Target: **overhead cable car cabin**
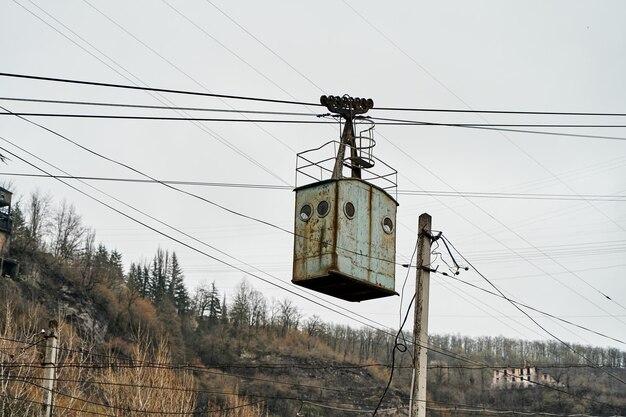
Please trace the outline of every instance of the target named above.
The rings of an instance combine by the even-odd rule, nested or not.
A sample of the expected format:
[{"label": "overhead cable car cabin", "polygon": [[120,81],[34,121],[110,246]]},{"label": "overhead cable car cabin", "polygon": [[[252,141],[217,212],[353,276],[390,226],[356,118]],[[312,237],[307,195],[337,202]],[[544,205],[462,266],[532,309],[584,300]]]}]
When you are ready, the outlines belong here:
[{"label": "overhead cable car cabin", "polygon": [[322,96],[321,101],[340,122],[341,141],[330,141],[317,148],[302,152],[297,155],[294,242],[293,283],[331,296],[350,301],[361,301],[396,295],[395,286],[396,215],[398,203],[394,197],[397,189],[397,171],[373,156],[374,138],[374,123],[361,115],[373,107],[372,99],[331,96]]}]

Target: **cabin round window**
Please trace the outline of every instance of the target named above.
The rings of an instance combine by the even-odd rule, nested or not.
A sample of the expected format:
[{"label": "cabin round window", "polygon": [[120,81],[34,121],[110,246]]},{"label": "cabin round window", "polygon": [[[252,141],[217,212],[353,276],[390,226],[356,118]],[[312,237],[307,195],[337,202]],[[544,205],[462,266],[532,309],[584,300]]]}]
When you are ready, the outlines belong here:
[{"label": "cabin round window", "polygon": [[311,205],[307,203],[302,206],[300,210],[299,216],[302,221],[306,222],[311,218],[312,212],[313,210]]},{"label": "cabin round window", "polygon": [[317,208],[317,212],[320,217],[322,217],[326,216],[329,212],[329,211],[330,206],[328,202],[329,201],[323,200],[318,203]]},{"label": "cabin round window", "polygon": [[344,206],[344,211],[347,218],[351,219],[354,217],[355,213],[355,207],[353,203],[349,202],[346,202]]},{"label": "cabin round window", "polygon": [[390,234],[392,233],[394,228],[394,224],[391,218],[387,217],[385,217],[382,222],[382,227],[384,232],[388,234]]}]

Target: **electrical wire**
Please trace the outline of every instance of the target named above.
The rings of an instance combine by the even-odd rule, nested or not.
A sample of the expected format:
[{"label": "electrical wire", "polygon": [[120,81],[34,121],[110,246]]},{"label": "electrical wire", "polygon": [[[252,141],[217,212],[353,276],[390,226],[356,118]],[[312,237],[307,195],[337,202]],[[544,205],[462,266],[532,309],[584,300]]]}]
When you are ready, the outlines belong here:
[{"label": "electrical wire", "polygon": [[568,111],[564,112],[556,111],[535,111],[513,110],[460,109],[440,108],[412,107],[381,107],[375,106],[372,110],[387,111],[420,112],[451,113],[466,113],[473,114],[477,113],[486,114],[502,114],[525,115],[548,115],[571,116],[605,116],[610,117],[614,116],[621,117],[626,117],[626,113],[620,113],[584,112],[572,112]]},{"label": "electrical wire", "polygon": [[24,379],[12,378],[13,380],[29,384],[38,388],[51,392],[56,395],[68,398],[72,400],[79,401],[84,403],[98,406],[113,410],[119,410],[128,413],[148,414],[151,415],[155,414],[164,415],[187,415],[195,413],[197,411],[204,413],[221,413],[232,410],[256,405],[261,403],[265,403],[265,400],[259,400],[252,402],[229,407],[225,407],[213,409],[206,407],[203,409],[186,412],[162,410],[147,410],[113,405],[91,400],[75,395],[68,394],[60,391],[57,389],[51,389]]},{"label": "electrical wire", "polygon": [[[516,300],[509,297],[509,300],[523,307],[559,321],[566,323],[570,325],[597,335],[617,342],[622,344],[626,344],[626,341],[624,341],[606,334],[602,333],[581,325],[572,322],[561,317],[546,312]],[[505,299],[504,297],[497,293],[484,288],[467,281],[465,281],[457,277],[444,272],[435,271],[431,270],[430,272],[451,278],[459,282],[492,295]]]},{"label": "electrical wire", "polygon": [[[318,242],[327,245],[332,243],[325,241],[321,241],[313,237],[309,236],[300,235],[283,227],[270,222],[229,208],[221,204],[189,191],[176,187],[170,183],[166,183],[128,164],[107,156],[79,143],[76,141],[56,131],[22,116],[16,115],[19,118],[41,128],[71,144],[93,155],[136,173],[150,180],[160,184],[170,189],[196,199],[232,214],[273,228],[297,237]],[[337,246],[337,248],[352,254],[363,257],[374,259],[391,264],[399,264],[392,260],[376,257],[346,248]],[[13,112],[0,105],[0,108],[10,113],[14,113]],[[8,142],[15,146],[15,144]]]},{"label": "electrical wire", "polygon": [[[388,119],[373,117],[368,117],[372,120],[376,121],[381,120],[375,124],[380,125],[386,125],[407,126],[411,125],[416,126],[432,126],[455,127],[470,129],[487,130],[491,131],[504,132],[522,133],[544,135],[593,139],[621,141],[626,141],[626,137],[622,137],[602,135],[580,134],[546,131],[509,128],[481,126],[465,126],[448,123],[441,123],[412,120],[394,119]],[[388,121],[381,121],[383,120],[390,120]]]},{"label": "electrical wire", "polygon": [[[187,90],[146,87],[119,84],[54,77],[41,76],[4,72],[0,72],[0,76],[24,79],[65,83],[69,83],[103,87],[107,87],[158,92],[212,97],[283,104],[289,104],[309,106],[321,106],[321,103],[299,101],[295,100],[284,100],[250,96],[219,94]],[[502,114],[546,115],[599,116],[626,116],[626,113],[606,112],[607,113],[597,112],[527,111],[507,110],[486,110],[464,109],[428,108],[394,107],[374,107],[373,110],[390,111],[432,112]]]},{"label": "electrical wire", "polygon": [[[61,409],[69,411],[74,411],[83,414],[85,413],[91,415],[106,416],[111,417],[115,417],[115,415],[106,413],[75,408],[62,405],[58,404],[54,404],[54,408]],[[32,404],[36,404],[40,406],[44,406],[48,404],[43,402],[25,398],[16,397],[2,393],[0,393],[0,397],[12,400],[19,401],[27,402]]]},{"label": "electrical wire", "polygon": [[[134,368],[149,368],[158,369],[185,370],[194,372],[209,371],[206,369],[195,366],[183,365],[166,365],[165,363],[141,364],[107,364],[102,366],[92,364],[79,363],[70,365],[81,368],[98,369],[102,367],[108,367],[112,366]],[[589,401],[611,407],[616,407],[607,403],[601,402],[591,399],[574,395],[567,391],[534,381],[528,381],[532,384],[561,392],[578,399]],[[442,367],[445,368],[472,369],[500,369],[500,367],[486,365],[481,367],[468,367],[458,366]],[[427,400],[432,403],[446,405],[452,405],[456,407],[465,406],[476,407],[478,406],[467,404],[455,404],[445,403],[433,400]],[[39,367],[43,365],[36,363],[28,363],[26,364],[12,364],[18,366],[26,366]],[[2,339],[24,343],[28,342],[8,338],[0,337]],[[74,349],[59,347],[60,350],[73,351],[77,351]],[[61,368],[69,364],[59,364],[56,368]],[[325,388],[335,390],[340,393],[341,388]],[[93,354],[96,356],[105,357],[110,355]],[[244,376],[234,375],[229,376],[244,378]],[[268,380],[263,381],[268,382],[276,383],[276,381]],[[5,364],[3,366],[10,367],[11,364]],[[293,386],[302,384],[290,384]],[[229,375],[227,374],[218,374],[221,375]],[[297,400],[302,401],[299,398]]]},{"label": "electrical wire", "polygon": [[[62,183],[115,212],[163,236],[196,252],[215,260],[219,259],[178,239],[155,228],[125,213],[77,188],[63,180],[58,178],[52,174],[11,152],[5,148],[0,147],[27,164],[51,177],[56,179]],[[390,332],[377,327],[373,325],[342,313],[337,310],[291,290],[280,285],[267,280],[257,275],[222,260],[217,261],[225,265],[277,287],[326,309],[381,332],[393,336]],[[450,357],[456,359],[463,357],[453,352],[428,346],[419,345],[443,356]],[[6,139],[7,138],[0,138],[25,152],[24,149]],[[462,359],[466,361],[478,363],[466,358]],[[367,319],[368,321],[379,324],[373,320]],[[414,340],[411,344],[418,344]],[[34,154],[27,152],[32,156]],[[358,314],[352,313],[358,316]]]},{"label": "electrical wire", "polygon": [[[79,379],[49,378],[27,376],[9,377],[6,379],[23,382],[28,379],[34,380],[45,381],[54,380],[55,382],[78,383],[91,384],[101,386],[110,386],[148,389],[176,391],[190,393],[219,395],[228,396],[246,397],[281,400],[308,401],[313,401],[307,398],[279,395],[275,395],[246,393],[244,394],[235,392],[210,390],[197,388],[187,388],[178,386],[128,383],[123,383],[106,381],[88,380]],[[295,384],[293,386],[297,387],[299,385]],[[340,403],[336,405],[342,405]]]},{"label": "electrical wire", "polygon": [[[296,286],[290,283],[286,283],[295,288],[304,292],[309,296],[303,296],[290,290],[287,291],[317,305],[356,321],[359,323],[375,329],[380,330],[379,328],[368,323],[367,322],[373,323],[378,326],[386,327],[385,325],[353,311],[333,302],[323,299],[314,293]],[[162,225],[183,235],[215,251],[247,266],[282,283],[285,283],[274,275],[268,273],[246,262],[231,255],[230,254],[199,239],[137,208],[124,202],[116,197],[105,192],[97,188],[85,183],[86,185],[119,203],[157,222]],[[12,142],[4,138],[0,137],[3,140],[35,158],[62,172],[67,173],[58,167],[45,161],[27,150]],[[359,318],[356,319],[338,311],[338,309]],[[321,303],[322,302],[328,304],[336,308],[331,308]],[[273,285],[283,289],[283,287],[279,285],[271,283]],[[312,298],[319,300],[319,302],[310,299]],[[367,320],[365,322],[359,319]],[[47,175],[52,178],[56,177]],[[263,280],[269,283],[269,281]]]},{"label": "electrical wire", "polygon": [[[229,396],[259,398],[263,398],[263,402],[270,400],[298,401],[325,408],[331,408],[338,407],[342,405],[360,405],[353,403],[349,404],[325,402],[320,404],[319,399],[315,401],[298,397],[279,395],[268,395],[249,393],[244,394],[235,392],[219,391],[203,389],[187,388],[175,386],[169,386],[146,384],[120,383],[104,381],[72,379],[54,378],[54,382],[76,383],[91,384],[99,386],[112,386],[126,388],[135,388],[174,391],[190,393]],[[47,378],[29,376],[23,377],[8,377],[7,381],[24,382],[29,383],[28,379],[41,380],[47,381],[51,379]],[[255,403],[246,404],[233,408],[224,408],[213,411],[209,410],[204,412],[217,412],[228,411],[236,408],[240,408],[257,404]],[[347,410],[358,411],[353,409],[344,409]],[[165,414],[171,414],[166,411]],[[140,413],[143,411],[136,411]],[[190,413],[192,415],[195,411]]]},{"label": "electrical wire", "polygon": [[[414,65],[435,82],[453,96],[468,109],[473,109],[468,103],[443,82],[439,79],[427,68],[419,62],[381,29],[375,25],[362,13],[355,8],[346,0],[341,1],[367,25],[375,31],[381,36],[398,51],[411,61]],[[573,188],[559,177],[543,163],[523,148],[517,143],[511,139],[503,132],[507,131],[503,129],[498,133],[503,137],[511,144],[537,165],[543,169],[562,184],[567,187],[570,191],[576,193]],[[624,227],[609,216],[603,211],[598,208],[591,202],[586,203],[613,223],[617,227],[622,231],[626,231]],[[478,116],[486,122],[489,121],[481,114]],[[546,134],[556,135],[556,132],[546,132]],[[626,310],[625,306],[619,306]],[[580,137],[584,137],[582,134]]]},{"label": "electrical wire", "polygon": [[[583,359],[592,366],[596,367],[597,365],[586,356],[564,341],[542,325],[516,303],[514,302],[501,291],[498,286],[497,286],[475,267],[449,240],[444,234],[442,238],[448,242],[448,243],[463,260],[467,264],[505,299],[518,310],[523,314],[537,326],[554,339],[556,340],[575,354]],[[600,369],[610,377],[626,385],[626,381],[616,375],[601,368],[596,369]]]},{"label": "electrical wire", "polygon": [[[515,193],[505,193],[469,191],[460,191],[456,192],[437,190],[420,190],[398,189],[396,194],[403,195],[457,197],[484,198],[511,199],[536,200],[553,200],[576,201],[584,200],[618,202],[626,201],[626,195],[618,194],[584,194],[580,195],[572,194]],[[210,182],[202,181],[168,180],[155,181],[148,179],[125,178],[119,177],[85,176],[67,176],[59,175],[58,178],[69,179],[138,183],[157,183],[162,182],[170,184],[215,187],[255,189],[293,190],[295,186],[287,185],[281,185],[253,183]],[[21,177],[48,178],[47,175],[31,173],[0,172],[1,175]]]},{"label": "electrical wire", "polygon": [[372,416],[376,416],[377,413],[389,389],[393,379],[395,367],[395,359],[396,351],[403,352],[407,351],[408,349],[407,345],[399,342],[399,338],[402,333],[403,328],[407,320],[412,306],[415,300],[415,294],[414,294],[407,308],[406,314],[395,337],[394,341],[394,345],[392,349],[390,370],[390,374],[386,385],[381,396],[379,401],[377,405],[373,411]]},{"label": "electrical wire", "polygon": [[232,109],[197,107],[187,107],[158,105],[136,104],[129,103],[109,102],[78,101],[74,100],[45,99],[13,97],[0,97],[0,100],[22,102],[57,104],[72,105],[93,106],[132,108],[163,110],[197,111],[204,112],[213,112],[247,114],[281,115],[290,116],[312,116],[317,117],[318,113],[302,112],[268,111],[256,110]]},{"label": "electrical wire", "polygon": [[[415,64],[418,68],[460,102],[467,108],[471,110],[472,108],[467,102],[443,82],[439,79],[427,68],[419,62],[388,35],[375,25],[362,13],[349,4],[346,0],[342,0],[345,5],[349,8],[362,20],[373,29],[398,51]],[[553,172],[547,165],[543,163],[523,148],[515,141],[510,138],[504,133],[507,130],[503,130],[497,132],[528,158],[548,173],[566,187],[572,192],[577,193],[572,187]],[[586,203],[604,217],[611,221],[616,227],[625,232],[626,230],[623,226],[597,207],[591,202]],[[478,116],[486,122],[489,121],[481,114]],[[618,304],[622,309],[626,310],[626,307]],[[548,132],[546,133],[554,135],[556,132]],[[573,275],[582,280],[578,275],[574,274]]]},{"label": "electrical wire", "polygon": [[[109,63],[70,37],[40,16],[17,1],[13,0],[20,7],[76,46],[97,60],[123,78],[136,86],[140,83],[144,86],[148,84],[132,73],[122,65],[93,44],[35,3],[29,0],[31,4],[36,7],[64,28],[114,64],[131,77],[132,79],[127,76]],[[208,128],[205,124],[198,122],[189,122],[215,140],[256,166],[271,176],[286,184],[287,182],[280,177],[253,157],[249,155],[227,140],[217,132]],[[152,97],[163,104],[175,105],[169,98],[161,94],[152,92],[146,92]],[[262,125],[257,124],[255,125],[284,146],[293,151],[291,147],[263,128]],[[227,105],[230,103],[223,99],[219,99]],[[190,115],[188,113],[177,111],[180,114]],[[207,90],[204,86],[197,82],[196,83]]]},{"label": "electrical wire", "polygon": [[321,104],[308,102],[273,99],[259,97],[211,93],[187,90],[147,87],[143,87],[134,85],[100,82],[61,78],[12,73],[0,72],[0,76],[5,77],[64,83],[76,84],[103,87],[156,92],[209,97],[228,99],[242,100],[271,103],[303,105],[308,106],[321,106]]},{"label": "electrical wire", "polygon": [[[308,298],[289,290],[286,290],[289,292],[295,295],[297,295],[307,300],[309,300],[329,310],[349,318],[367,326],[376,329],[376,330],[385,332],[385,331],[371,325],[371,324],[363,322],[357,319],[352,318],[354,317],[345,316],[345,314],[340,313],[337,311],[329,307],[316,302]],[[6,138],[2,138],[3,140],[12,145],[25,152],[41,161],[46,163],[54,167],[54,166],[48,163],[42,159],[24,149],[12,142],[7,140]],[[446,353],[437,349],[429,348],[430,349],[444,356],[455,357],[453,353]],[[138,210],[129,205],[122,202],[118,199],[114,197],[112,197],[114,200],[120,202],[125,205],[132,208],[137,211]],[[381,325],[382,324],[376,322],[376,321],[369,319],[366,318],[366,320],[370,321],[379,325]],[[103,193],[108,196],[111,197],[111,196],[101,191],[94,187],[90,186],[92,188]],[[60,181],[72,188],[76,189],[76,188],[68,184],[64,181]],[[335,304],[329,302],[329,304],[335,305],[336,306],[344,310],[346,310],[345,308],[338,306]],[[155,219],[154,218],[140,211],[139,212],[144,214],[153,219]],[[353,314],[357,316],[364,317],[360,315],[355,313],[350,312]],[[55,176],[50,174],[47,175],[54,178],[55,178]],[[207,245],[206,243],[200,241],[201,244]],[[172,228],[172,227],[166,224],[165,224],[167,227]],[[209,245],[207,246],[211,247],[212,249],[216,249]],[[192,237],[194,240],[198,241],[198,240]],[[224,252],[222,252],[218,250],[218,252],[222,253]],[[276,286],[278,285],[276,284],[271,284]],[[44,129],[48,130],[48,129],[44,127]],[[60,168],[56,167],[54,168],[58,169]],[[165,223],[161,222],[159,223],[163,224]],[[282,289],[283,287],[278,286]],[[42,169],[38,168],[36,168],[40,170]],[[177,229],[173,228],[175,229],[173,230],[179,230]],[[268,275],[270,274],[264,273]],[[258,268],[254,268],[257,269],[258,271]],[[89,197],[92,198],[94,197]],[[267,282],[269,281],[264,281]],[[318,298],[320,297],[315,297]]]},{"label": "electrical wire", "polygon": [[[513,414],[527,416],[538,416],[571,417],[602,417],[582,413],[568,414],[553,413],[549,412],[533,411],[507,410],[501,410],[485,408],[476,408],[452,407],[429,407],[428,409],[433,411],[446,412],[454,411],[456,416],[459,413],[471,413],[504,414]],[[622,417],[620,416],[611,416],[614,417]]]},{"label": "electrical wire", "polygon": [[[431,347],[423,346],[421,346],[428,349],[434,352],[457,359],[459,359],[459,355],[453,353],[452,355],[449,353],[444,352],[438,349],[435,349]],[[314,301],[312,301],[312,302],[337,313],[344,315],[345,314],[340,313],[333,309],[328,307],[328,306],[321,305],[318,303]],[[59,180],[72,188],[77,189],[69,184],[68,184],[61,180]],[[248,272],[243,272],[254,276],[255,276],[263,280],[263,278],[261,278],[255,275]],[[303,298],[307,299],[307,298],[299,294],[295,293],[295,295],[297,295]],[[367,323],[366,323],[360,322],[370,327],[372,326]],[[183,243],[179,241],[174,238],[172,239],[182,244]],[[80,192],[83,193],[82,190],[76,189]],[[293,293],[293,292],[287,289],[285,289],[289,292]],[[90,196],[90,198],[96,198]],[[194,248],[194,250],[198,251],[198,250]],[[271,284],[277,286],[279,286],[275,284]],[[114,209],[112,209],[116,211],[118,210]],[[157,232],[161,234],[163,233],[159,232]],[[33,165],[31,164],[31,166],[35,166]],[[284,287],[280,287],[282,288],[284,289]],[[15,156],[17,155],[12,154]],[[46,171],[41,170],[44,172]],[[351,319],[355,320],[354,318]],[[96,201],[98,201],[97,198]]]},{"label": "electrical wire", "polygon": [[[151,109],[236,113],[243,114],[255,114],[322,117],[322,114],[299,112],[287,112],[252,110],[229,109],[190,107],[164,106],[99,102],[52,100],[5,97],[0,97],[0,100],[47,103],[80,105]],[[45,113],[23,112],[15,112],[11,113],[0,113],[0,115],[17,115],[39,117],[95,118],[102,119],[156,120],[183,121],[204,121],[237,122],[247,121],[253,123],[260,122],[283,123],[305,123],[334,124],[330,121],[278,120],[252,119],[207,118],[191,117],[175,117],[128,115],[87,114],[67,113]],[[440,126],[453,127],[466,127],[470,128],[491,127],[517,128],[521,127],[542,128],[626,128],[626,125],[588,124],[518,124],[474,123],[445,123],[425,121],[417,121],[371,117],[365,117],[370,120],[392,121],[394,125]],[[377,123],[384,126],[391,123]]]},{"label": "electrical wire", "polygon": [[[612,314],[606,309],[569,285],[555,277],[554,274],[550,273],[544,268],[521,254],[501,239],[490,233],[458,210],[435,197],[443,205],[457,215],[475,227],[485,235],[488,236],[509,251],[548,276],[553,280],[596,307],[624,325],[626,325],[624,321]],[[464,197],[468,202],[500,225],[543,255],[564,270],[578,279],[610,301],[618,305],[625,310],[626,308],[608,297],[602,291],[591,284],[576,273],[570,270],[567,266],[555,259],[532,243],[518,232],[513,229],[498,218],[468,197]],[[439,175],[421,163],[411,154],[406,151],[384,136],[379,135],[416,164],[454,191],[459,192],[452,185]],[[418,184],[407,177],[410,182],[419,188],[421,188]]]},{"label": "electrical wire", "polygon": [[[133,120],[172,121],[213,122],[245,123],[306,124],[334,124],[334,122],[321,120],[292,120],[270,119],[255,119],[209,118],[187,117],[148,116],[116,115],[78,114],[52,113],[15,112],[7,113],[0,112],[0,116],[7,116],[11,115],[18,116],[93,119]],[[425,122],[410,123],[404,122],[383,122],[376,125],[417,126],[442,126],[501,131],[536,134],[583,138],[609,140],[626,141],[626,137],[621,137],[598,135],[589,135],[555,132],[532,130],[526,130],[484,126],[443,123]],[[575,126],[571,125],[568,127],[617,127],[622,128],[626,126],[616,125],[597,125],[593,126],[589,125],[585,125]]]},{"label": "electrical wire", "polygon": [[[173,60],[169,59],[136,35],[130,31],[118,21],[108,15],[88,0],[83,0],[83,2],[128,36],[155,55],[171,67],[205,91],[210,93],[212,92],[207,85],[202,82],[180,66],[176,64]],[[257,128],[279,143],[286,148],[295,153],[297,151],[284,141],[280,139],[270,131],[260,124],[254,123]],[[230,103],[230,101],[220,98],[219,100],[231,109],[235,109]],[[245,117],[247,116],[243,113],[240,113]]]},{"label": "electrical wire", "polygon": [[[66,379],[56,378],[56,382],[86,383],[95,385],[127,387],[162,390],[168,390],[184,392],[213,394],[218,395],[272,399],[277,400],[297,401],[320,407],[349,412],[372,413],[372,410],[349,408],[340,408],[341,405],[364,406],[359,404],[350,403],[346,404],[314,401],[297,397],[293,397],[273,395],[267,395],[247,393],[246,394],[202,389],[184,388],[172,386],[164,386],[144,384],[139,384],[119,383],[103,381]],[[427,400],[431,403],[445,405],[451,407],[445,410],[464,410],[459,407],[473,407],[470,409],[464,409],[468,411],[502,413],[529,415],[541,415],[571,417],[580,416],[589,416],[585,414],[561,414],[537,411],[512,410],[488,408],[482,405],[462,404],[457,404],[433,400]],[[46,378],[34,377],[29,376],[27,377],[9,377],[8,380],[12,381],[29,383],[28,379],[43,380],[51,380]],[[400,406],[387,409],[378,410],[381,412],[396,411],[407,406]],[[443,409],[428,406],[429,409],[436,410]],[[249,406],[250,404],[239,405],[239,407]]]},{"label": "electrical wire", "polygon": [[52,113],[13,112],[0,112],[0,116],[17,116],[40,117],[80,118],[99,119],[143,120],[166,121],[184,121],[207,122],[251,123],[266,123],[289,124],[334,124],[336,122],[320,120],[299,120],[277,119],[256,119],[210,118],[188,117],[145,116],[121,115],[76,114]]},{"label": "electrical wire", "polygon": [[215,3],[209,0],[205,0],[209,4],[250,37],[265,49],[289,67],[293,71],[305,80],[311,85],[319,91],[323,93],[324,89],[316,83],[309,77],[303,73],[295,67],[274,50],[265,43],[250,31],[222,9],[218,7]]},{"label": "electrical wire", "polygon": [[[113,211],[165,237],[194,251],[240,271],[269,283],[275,286],[281,286],[270,282],[259,276],[251,273],[209,254],[159,230],[129,215],[99,199],[90,195],[82,190],[61,179],[57,180],[93,200],[103,205]],[[412,343],[442,355],[465,361],[469,363],[479,363],[455,353],[427,346],[423,346],[418,341],[413,341]],[[581,397],[566,390],[540,383],[530,381],[534,384],[569,395],[580,400],[603,404],[613,407],[615,406],[600,402],[594,399],[585,397]],[[50,176],[54,177],[54,175],[19,156],[4,147],[0,147],[4,151],[40,171]],[[309,299],[311,301],[329,310],[337,312],[338,311]],[[307,298],[286,288],[280,287],[297,296],[307,299]],[[362,323],[369,327],[372,327],[369,323]]]},{"label": "electrical wire", "polygon": [[[287,363],[249,365],[237,363],[229,364],[210,364],[204,364],[209,369],[248,369],[257,370],[261,369],[276,370],[292,369],[313,370],[350,370],[372,368],[372,367],[391,368],[390,364],[377,363],[354,365],[324,365],[310,366]],[[104,362],[96,364],[91,363],[87,366],[83,363],[65,362],[56,365],[60,368],[78,368],[101,369],[113,367],[136,369],[147,368],[174,370],[187,370],[201,373],[199,366],[157,363],[153,365],[145,364],[134,364],[119,362]],[[525,368],[526,363],[513,364],[477,365],[428,365],[426,369],[455,369],[480,370],[511,368]],[[542,369],[596,369],[595,367],[587,364],[544,364],[538,363],[533,366]],[[10,363],[4,362],[0,366],[4,368],[28,367],[37,368],[45,368],[40,362],[14,362]],[[599,367],[611,369],[624,370],[624,366],[596,365]],[[395,369],[413,369],[413,365],[395,365]],[[239,376],[235,374],[222,374],[226,376]],[[87,355],[100,355],[87,352]],[[63,348],[59,350],[68,350]]]}]

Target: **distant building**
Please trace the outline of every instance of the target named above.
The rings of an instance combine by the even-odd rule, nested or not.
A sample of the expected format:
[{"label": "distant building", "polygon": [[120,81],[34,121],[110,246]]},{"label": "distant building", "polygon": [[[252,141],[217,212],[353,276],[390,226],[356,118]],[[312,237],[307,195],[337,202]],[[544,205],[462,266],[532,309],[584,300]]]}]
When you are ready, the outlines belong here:
[{"label": "distant building", "polygon": [[502,368],[493,370],[492,385],[491,383],[492,388],[502,389],[517,388],[525,388],[538,385],[536,383],[547,385],[556,385],[557,381],[552,376],[536,367],[528,366],[518,368]]},{"label": "distant building", "polygon": [[8,276],[12,277],[16,276],[18,267],[17,263],[15,260],[8,258],[9,245],[12,232],[11,205],[12,193],[4,188],[0,187],[0,276]]}]

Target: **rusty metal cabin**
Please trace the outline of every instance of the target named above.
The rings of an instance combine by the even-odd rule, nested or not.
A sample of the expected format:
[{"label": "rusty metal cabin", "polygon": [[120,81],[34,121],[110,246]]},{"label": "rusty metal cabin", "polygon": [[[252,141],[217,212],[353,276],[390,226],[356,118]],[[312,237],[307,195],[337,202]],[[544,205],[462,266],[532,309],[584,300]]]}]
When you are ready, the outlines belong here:
[{"label": "rusty metal cabin", "polygon": [[[392,194],[396,192],[397,172],[392,168],[372,155],[372,149],[375,143],[373,137],[373,123],[364,119],[360,120],[348,120],[344,123],[341,141],[330,141],[319,147],[298,154],[296,171],[293,276],[292,283],[348,301],[361,301],[395,295],[396,212],[398,204]],[[344,170],[348,170],[351,176],[344,176]]]},{"label": "rusty metal cabin", "polygon": [[17,273],[18,265],[15,260],[8,258],[8,254],[12,230],[11,207],[12,193],[4,188],[0,187],[0,276],[7,276],[14,277]]}]

